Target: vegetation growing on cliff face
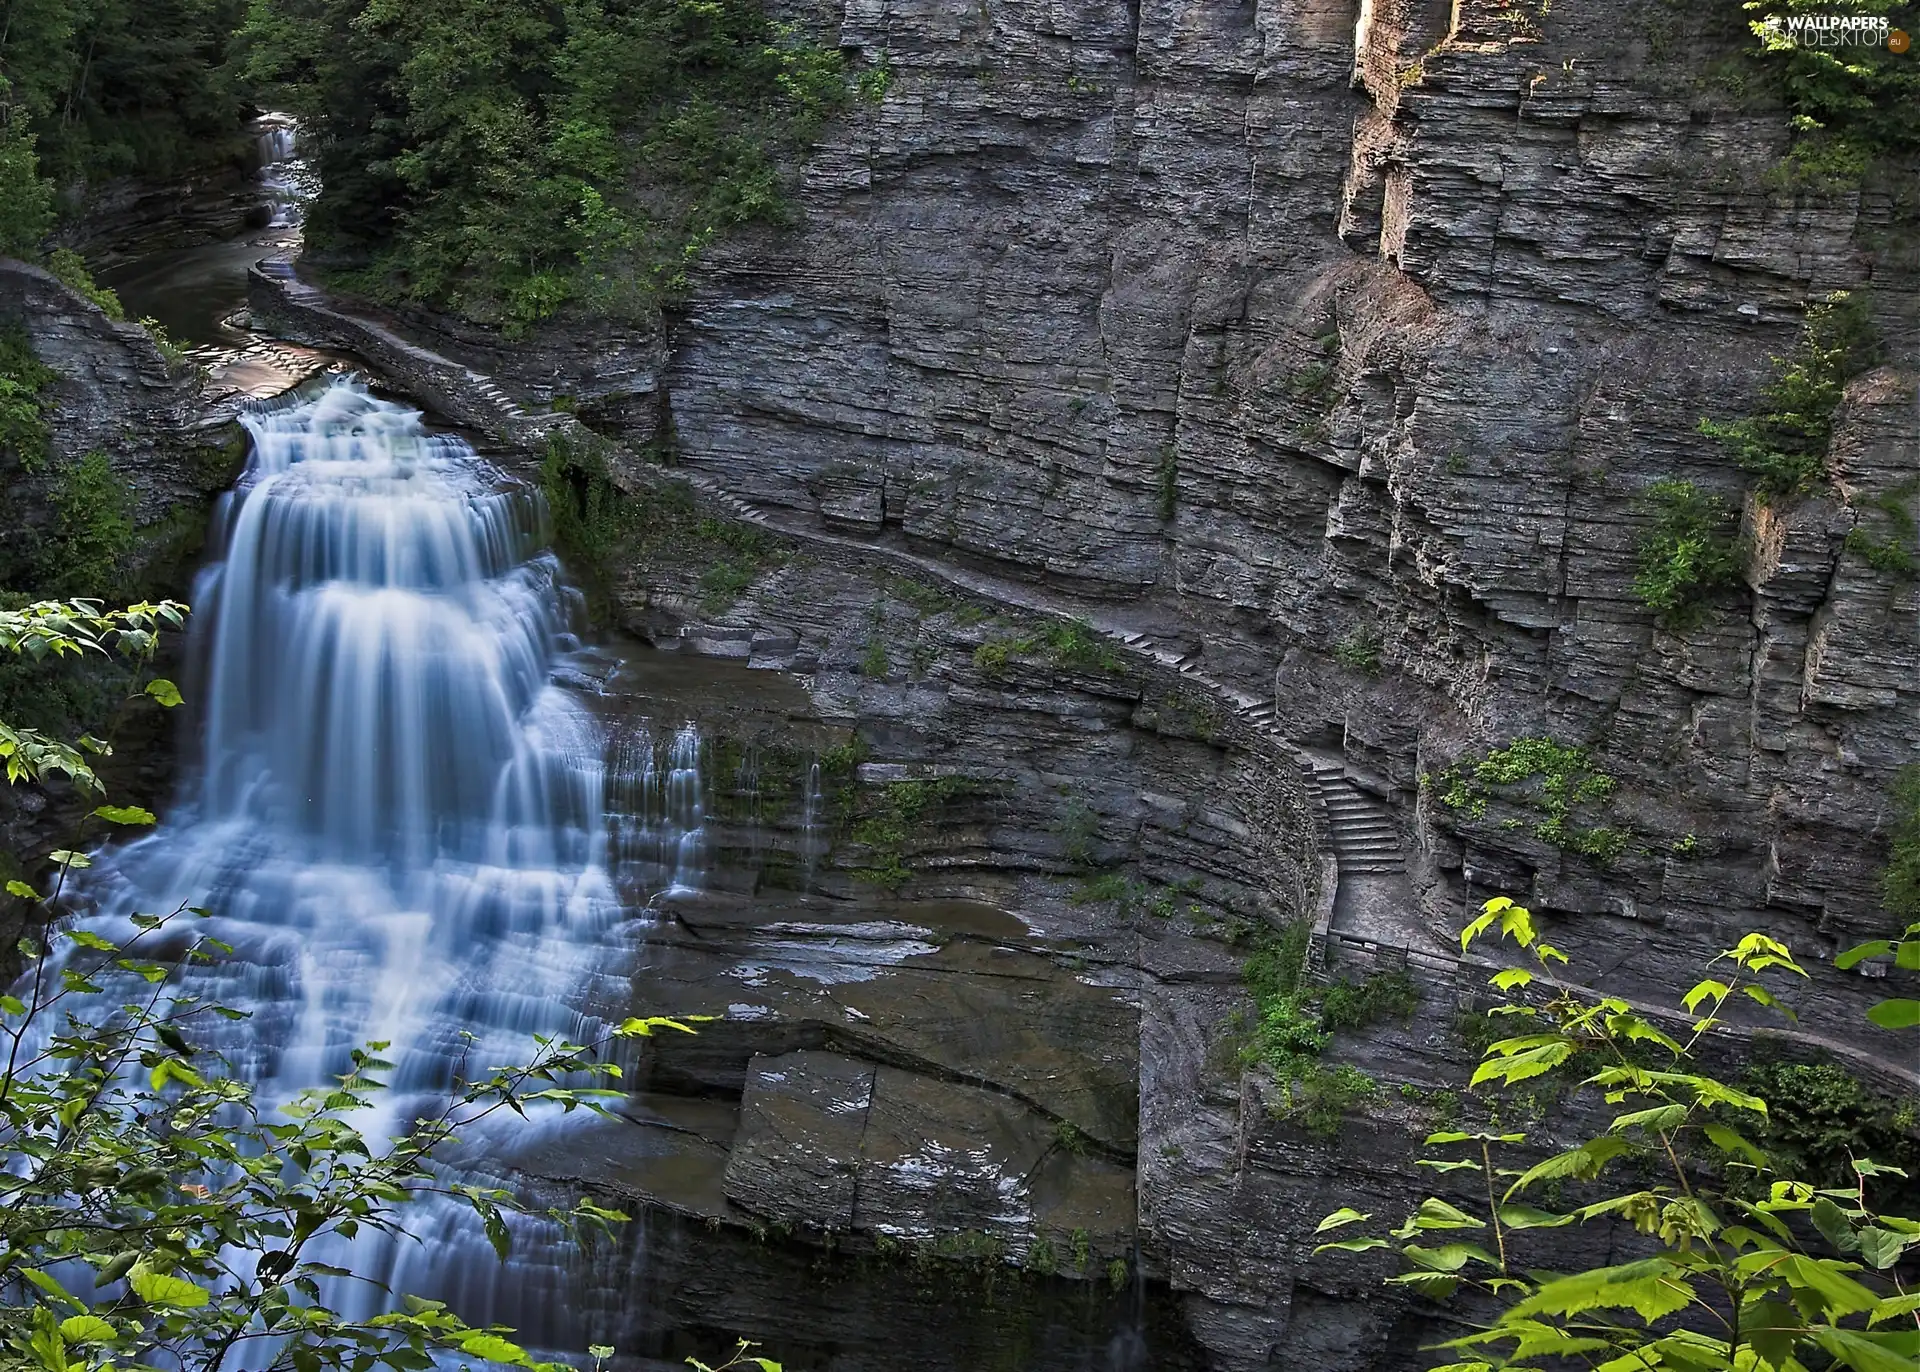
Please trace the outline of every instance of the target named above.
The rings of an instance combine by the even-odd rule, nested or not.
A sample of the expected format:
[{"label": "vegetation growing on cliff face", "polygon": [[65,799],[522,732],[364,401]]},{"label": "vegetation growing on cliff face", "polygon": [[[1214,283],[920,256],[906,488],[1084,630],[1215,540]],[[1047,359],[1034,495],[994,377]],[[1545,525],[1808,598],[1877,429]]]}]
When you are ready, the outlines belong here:
[{"label": "vegetation growing on cliff face", "polygon": [[1444,807],[1469,820],[1484,820],[1494,799],[1541,816],[1531,824],[1533,836],[1604,863],[1621,854],[1630,840],[1625,830],[1606,823],[1586,824],[1582,818],[1599,818],[1595,811],[1614,794],[1615,778],[1597,768],[1589,749],[1562,744],[1548,737],[1524,737],[1503,748],[1493,749],[1477,761],[1463,762],[1424,779]]},{"label": "vegetation growing on cliff face", "polygon": [[[1426,1139],[1437,1155],[1420,1161],[1451,1183],[1389,1232],[1330,1240],[1318,1252],[1395,1253],[1404,1267],[1385,1281],[1438,1301],[1472,1290],[1484,1303],[1460,1314],[1469,1332],[1434,1346],[1434,1362],[1453,1372],[1490,1372],[1581,1365],[1644,1372],[1800,1372],[1815,1367],[1887,1372],[1910,1366],[1920,1342],[1920,1297],[1908,1292],[1899,1264],[1920,1241],[1920,1222],[1889,1210],[1887,1182],[1902,1175],[1886,1160],[1851,1154],[1841,1184],[1825,1186],[1755,1140],[1774,1115],[1765,1097],[1710,1077],[1700,1061],[1702,1042],[1724,1029],[1734,1005],[1782,1008],[1768,982],[1804,973],[1784,945],[1755,933],[1720,955],[1683,1001],[1685,1031],[1676,1036],[1624,1001],[1591,993],[1559,975],[1566,955],[1542,941],[1529,912],[1502,898],[1463,931],[1462,949],[1495,927],[1525,950],[1530,963],[1496,973],[1491,983],[1507,998],[1489,1014],[1517,1031],[1490,1042],[1470,1084],[1502,1094],[1523,1083],[1555,1080],[1595,1096],[1611,1119],[1604,1131],[1547,1157],[1525,1132],[1442,1130]],[[1563,1273],[1552,1268],[1585,1251],[1613,1252],[1625,1226],[1636,1232],[1622,1262]],[[1321,1221],[1320,1233],[1350,1230],[1374,1217],[1345,1206]],[[1543,1245],[1535,1231],[1597,1226],[1585,1244],[1562,1235]]]},{"label": "vegetation growing on cliff face", "polygon": [[685,289],[687,268],[716,237],[741,224],[782,222],[790,216],[779,170],[855,92],[839,53],[770,18],[760,0],[576,0],[550,7],[495,0],[252,0],[245,32],[246,71],[276,101],[300,113],[317,147],[323,190],[307,221],[310,243],[344,272],[340,280],[379,298],[421,300],[520,332],[574,300],[598,310],[644,315]]},{"label": "vegetation growing on cliff face", "polygon": [[1756,491],[1763,500],[1784,500],[1811,490],[1823,478],[1833,419],[1848,381],[1872,365],[1877,351],[1864,301],[1846,292],[1834,292],[1808,310],[1800,339],[1790,356],[1775,359],[1777,376],[1761,390],[1766,409],[1757,415],[1728,422],[1701,419],[1700,431],[1720,441],[1756,482]]},{"label": "vegetation growing on cliff face", "polygon": [[1303,921],[1279,931],[1266,931],[1243,965],[1243,980],[1254,1001],[1255,1018],[1239,1057],[1243,1066],[1260,1066],[1270,1073],[1278,1093],[1273,1112],[1324,1138],[1337,1133],[1349,1111],[1378,1095],[1378,1084],[1352,1064],[1330,1064],[1320,1060],[1337,1030],[1362,1028],[1389,1018],[1406,1019],[1417,1009],[1422,994],[1405,968],[1384,968],[1357,981],[1342,977],[1325,986],[1312,985],[1305,977],[1305,959],[1311,931]]},{"label": "vegetation growing on cliff face", "polygon": [[37,358],[23,329],[16,326],[0,329],[0,461],[16,463],[29,474],[37,470],[48,458],[51,432],[47,419],[49,404],[45,391],[56,375]]},{"label": "vegetation growing on cliff face", "polygon": [[1634,594],[1669,627],[1682,627],[1697,617],[1705,598],[1715,590],[1737,582],[1743,554],[1734,528],[1736,516],[1721,499],[1702,491],[1691,481],[1664,478],[1648,487],[1644,497],[1656,512],[1655,523],[1642,538],[1638,550]]},{"label": "vegetation growing on cliff face", "polygon": [[1894,828],[1891,840],[1889,862],[1882,879],[1882,892],[1886,907],[1902,924],[1920,923],[1920,764],[1912,764],[1898,774],[1893,789]]},{"label": "vegetation growing on cliff face", "polygon": [[590,437],[580,443],[559,434],[550,437],[539,479],[553,523],[555,542],[573,572],[585,582],[595,611],[602,612],[619,563],[645,568],[670,563],[677,572],[698,568],[697,588],[704,611],[716,614],[729,608],[759,574],[783,556],[775,541],[750,525],[700,514],[691,489],[679,481],[651,478],[633,492],[623,491],[613,480],[603,442]]}]

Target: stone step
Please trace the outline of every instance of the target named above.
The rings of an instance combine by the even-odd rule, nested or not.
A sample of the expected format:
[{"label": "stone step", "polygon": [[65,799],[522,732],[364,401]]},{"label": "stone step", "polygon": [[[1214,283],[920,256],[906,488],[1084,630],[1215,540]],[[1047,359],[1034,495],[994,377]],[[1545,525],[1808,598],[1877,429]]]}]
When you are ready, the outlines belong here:
[{"label": "stone step", "polygon": [[1349,861],[1342,858],[1338,864],[1342,875],[1379,875],[1404,873],[1406,869],[1403,861],[1395,860],[1369,860]]}]

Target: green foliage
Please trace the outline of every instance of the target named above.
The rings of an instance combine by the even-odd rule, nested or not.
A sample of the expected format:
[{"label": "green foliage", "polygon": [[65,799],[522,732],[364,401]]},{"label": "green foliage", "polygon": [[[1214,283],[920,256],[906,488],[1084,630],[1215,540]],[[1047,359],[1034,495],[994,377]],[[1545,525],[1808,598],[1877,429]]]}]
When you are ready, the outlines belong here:
[{"label": "green foliage", "polygon": [[34,136],[24,128],[24,120],[10,117],[11,112],[0,102],[0,256],[32,259],[53,224],[53,189],[51,183],[41,177]]},{"label": "green foliage", "polygon": [[597,609],[604,611],[608,591],[626,567],[670,565],[676,570],[701,567],[697,585],[703,610],[716,615],[731,606],[763,570],[778,560],[781,551],[770,537],[749,525],[701,515],[690,487],[673,480],[648,481],[629,493],[613,480],[604,443],[594,438],[578,441],[558,433],[550,436],[540,472],[540,486],[553,522],[555,544],[587,586]]},{"label": "green foliage", "polygon": [[1615,779],[1597,768],[1588,749],[1564,745],[1544,737],[1523,737],[1473,763],[1457,765],[1424,779],[1443,806],[1469,820],[1485,819],[1492,797],[1541,815],[1530,830],[1537,838],[1604,863],[1622,853],[1632,838],[1625,830],[1602,824],[1582,825],[1579,817],[1606,802],[1615,791]]},{"label": "green foliage", "polygon": [[125,481],[113,471],[104,453],[92,452],[60,474],[49,495],[55,515],[53,534],[42,556],[41,585],[56,594],[114,595],[124,590],[129,573],[126,559],[134,543],[133,496]]},{"label": "green foliage", "polygon": [[1863,520],[1868,510],[1877,513],[1887,527],[1886,535],[1877,535],[1859,522],[1846,535],[1845,548],[1859,556],[1871,566],[1900,580],[1910,580],[1920,573],[1913,548],[1920,529],[1908,504],[1914,493],[1914,483],[1908,483],[1865,502],[1860,512]]},{"label": "green foliage", "polygon": [[1338,979],[1324,992],[1320,1009],[1322,1023],[1329,1030],[1360,1028],[1389,1018],[1405,1020],[1411,1017],[1421,1001],[1421,992],[1405,967],[1396,967],[1376,972],[1359,982]]},{"label": "green foliage", "polygon": [[1834,292],[1809,309],[1799,342],[1790,356],[1774,359],[1778,375],[1761,390],[1766,409],[1759,415],[1724,423],[1702,418],[1700,431],[1719,440],[1756,480],[1756,491],[1765,500],[1784,500],[1811,490],[1823,477],[1834,414],[1849,380],[1872,365],[1877,349],[1864,301],[1846,292]]},{"label": "green foliage", "polygon": [[1157,507],[1159,519],[1164,523],[1171,523],[1176,516],[1178,505],[1179,479],[1179,469],[1177,448],[1170,444],[1164,449],[1160,460],[1156,467]]},{"label": "green foliage", "polygon": [[[170,602],[144,603],[110,611],[93,601],[49,601],[0,610],[0,654],[34,663],[73,661],[109,662],[116,658],[139,670],[152,660],[162,631],[182,626],[186,607]],[[36,783],[57,775],[66,779],[84,793],[98,795],[102,787],[87,758],[110,753],[108,741],[88,733],[69,743],[42,730],[0,719],[0,754],[9,784]],[[170,681],[156,680],[137,685],[133,696],[170,706],[179,702],[178,692]]]},{"label": "green foliage", "polygon": [[898,781],[884,785],[872,810],[853,827],[851,838],[869,851],[867,863],[852,873],[857,879],[896,890],[913,876],[905,851],[914,838],[937,821],[940,811],[954,801],[986,792],[991,788],[966,777],[946,776],[935,779]]},{"label": "green foliage", "polygon": [[1381,671],[1381,641],[1377,632],[1367,628],[1356,628],[1335,642],[1333,652],[1336,661],[1343,666],[1370,676],[1378,676]]},{"label": "green foliage", "polygon": [[[1767,983],[1781,974],[1805,976],[1784,945],[1755,933],[1712,960],[1708,975],[1682,999],[1686,1032],[1677,1039],[1624,1001],[1588,992],[1555,974],[1566,955],[1539,940],[1530,911],[1499,898],[1461,934],[1463,949],[1495,927],[1528,953],[1531,965],[1507,968],[1492,979],[1507,1000],[1489,1013],[1516,1031],[1489,1044],[1469,1084],[1504,1093],[1521,1084],[1567,1076],[1572,1090],[1593,1094],[1612,1117],[1604,1132],[1542,1159],[1525,1132],[1437,1131],[1426,1140],[1438,1154],[1419,1163],[1460,1182],[1451,1199],[1432,1195],[1391,1231],[1330,1239],[1315,1251],[1395,1253],[1404,1267],[1386,1282],[1441,1302],[1466,1289],[1477,1299],[1455,1315],[1469,1332],[1435,1345],[1435,1363],[1455,1372],[1587,1366],[1660,1372],[1803,1372],[1811,1366],[1887,1372],[1910,1363],[1915,1308],[1895,1270],[1904,1251],[1920,1242],[1920,1222],[1889,1212],[1879,1197],[1895,1167],[1854,1154],[1841,1185],[1823,1188],[1748,1138],[1777,1115],[1763,1096],[1720,1082],[1698,1069],[1700,1043],[1723,1028],[1720,1011],[1734,998],[1786,1013]],[[1631,1225],[1640,1237],[1625,1262],[1564,1273],[1547,1265],[1580,1252],[1616,1253],[1620,1225]],[[1326,1216],[1317,1232],[1329,1234],[1369,1223],[1373,1217],[1348,1207]],[[1539,1241],[1534,1231],[1596,1225],[1598,1233]],[[1578,1186],[1587,1200],[1565,1211],[1553,1191]],[[1530,1203],[1536,1194],[1556,1207],[1552,1212]]]},{"label": "green foliage", "polygon": [[244,154],[245,97],[227,61],[229,43],[247,0],[9,0],[0,13],[0,254],[32,257],[51,225],[55,187],[80,189],[110,177],[132,175],[161,180]]},{"label": "green foliage", "polygon": [[1886,909],[1902,923],[1920,922],[1920,764],[1910,764],[1896,776],[1892,789],[1893,822],[1888,864],[1882,876],[1882,894]]},{"label": "green foliage", "polygon": [[1062,852],[1068,863],[1077,868],[1090,869],[1096,865],[1100,823],[1099,813],[1077,795],[1066,797],[1061,816],[1053,827],[1061,842]]},{"label": "green foliage", "polygon": [[1706,598],[1719,588],[1737,583],[1744,555],[1734,529],[1735,515],[1721,499],[1701,491],[1691,482],[1669,478],[1654,482],[1643,494],[1655,513],[1655,521],[1639,541],[1634,592],[1669,627],[1681,627],[1696,618]]},{"label": "green foliage", "polygon": [[1747,1068],[1740,1085],[1767,1100],[1770,1108],[1766,1121],[1755,1131],[1754,1138],[1781,1171],[1823,1187],[1845,1187],[1855,1181],[1852,1159],[1864,1156],[1906,1171],[1906,1180],[1888,1179],[1888,1198],[1910,1205],[1920,1201],[1920,1139],[1915,1136],[1915,1103],[1876,1093],[1854,1074],[1835,1064],[1762,1061]]},{"label": "green foliage", "polygon": [[46,263],[47,269],[60,280],[99,308],[113,321],[125,322],[125,309],[114,291],[97,285],[81,256],[70,249],[58,248],[49,254]]},{"label": "green foliage", "polygon": [[859,667],[861,675],[877,681],[885,681],[891,673],[891,663],[884,639],[877,629],[869,636]]},{"label": "green foliage", "polygon": [[1760,66],[1777,80],[1791,118],[1794,138],[1788,168],[1800,178],[1820,182],[1857,183],[1874,163],[1920,152],[1920,132],[1908,112],[1920,105],[1920,68],[1911,52],[1896,55],[1884,46],[1828,48],[1794,42],[1783,23],[1794,14],[1885,16],[1892,28],[1920,34],[1920,7],[1905,0],[1747,0],[1744,6],[1757,41]]},{"label": "green foliage", "polygon": [[1421,995],[1405,968],[1383,969],[1358,982],[1342,979],[1323,989],[1312,988],[1302,977],[1311,929],[1300,921],[1283,930],[1264,933],[1243,965],[1243,980],[1255,1003],[1255,1021],[1239,1056],[1243,1066],[1262,1066],[1269,1071],[1277,1089],[1275,1112],[1323,1138],[1335,1135],[1349,1111],[1377,1096],[1377,1083],[1354,1066],[1319,1061],[1337,1030],[1362,1028],[1385,1019],[1410,1017]]},{"label": "green foliage", "polygon": [[52,402],[44,392],[57,377],[37,357],[24,330],[16,326],[0,330],[0,459],[15,461],[28,473],[38,470],[49,458],[51,431],[47,418]]},{"label": "green foliage", "polygon": [[277,105],[299,112],[317,150],[323,189],[308,222],[309,239],[343,271],[340,282],[383,299],[426,301],[519,334],[574,301],[591,310],[645,317],[685,293],[689,269],[713,240],[741,224],[782,224],[791,218],[780,171],[855,94],[840,53],[769,17],[759,0],[571,0],[564,5],[532,6],[513,0],[255,0],[244,33],[247,72]]},{"label": "green foliage", "polygon": [[991,639],[976,647],[972,660],[977,670],[990,677],[1003,677],[1009,665],[1015,658],[1042,657],[1056,667],[1115,674],[1124,670],[1125,662],[1102,635],[1084,620],[1052,621],[1036,634]]}]

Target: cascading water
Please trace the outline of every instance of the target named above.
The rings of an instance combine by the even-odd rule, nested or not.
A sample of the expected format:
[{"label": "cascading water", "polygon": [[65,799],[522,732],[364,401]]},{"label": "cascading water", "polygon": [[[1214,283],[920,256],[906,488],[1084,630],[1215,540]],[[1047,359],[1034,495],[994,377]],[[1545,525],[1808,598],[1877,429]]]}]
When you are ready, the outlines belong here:
[{"label": "cascading water", "polygon": [[256,140],[257,154],[260,160],[262,189],[267,193],[270,215],[269,228],[293,228],[302,223],[307,205],[315,191],[310,171],[298,154],[298,133],[291,120],[283,115],[264,115]]},{"label": "cascading water", "polygon": [[[591,975],[620,965],[611,932],[621,908],[609,871],[605,732],[582,700],[550,679],[566,638],[558,563],[544,550],[545,510],[537,493],[496,477],[461,439],[425,432],[419,415],[342,380],[302,402],[252,415],[253,463],[217,518],[225,554],[202,574],[195,631],[204,651],[204,763],[175,814],[149,837],[103,859],[90,890],[106,932],[124,936],[124,916],[196,904],[214,911],[214,934],[235,948],[203,991],[252,1015],[222,1047],[269,1102],[331,1079],[367,1041],[388,1041],[395,1068],[383,1119],[360,1122],[371,1138],[406,1122],[453,1082],[462,1055],[488,1065],[526,1060],[534,1032],[590,1040],[598,1026],[576,1010]],[[552,1246],[522,1244],[514,1270],[503,1274],[484,1241],[429,1204],[413,1221],[418,1244],[360,1246],[350,1266],[416,1294],[459,1298],[469,1319],[504,1321],[552,1338],[564,1273]],[[649,734],[644,766],[611,788],[623,847],[636,820],[656,871],[638,874],[640,884],[689,890],[703,873],[700,736],[689,726],[655,749]]]}]

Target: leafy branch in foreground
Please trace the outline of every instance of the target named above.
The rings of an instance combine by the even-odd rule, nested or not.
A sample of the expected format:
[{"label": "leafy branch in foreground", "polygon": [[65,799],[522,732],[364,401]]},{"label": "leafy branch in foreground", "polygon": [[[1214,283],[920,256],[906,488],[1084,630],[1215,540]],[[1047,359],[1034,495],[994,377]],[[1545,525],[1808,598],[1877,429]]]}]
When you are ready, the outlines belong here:
[{"label": "leafy branch in foreground", "polygon": [[[58,875],[45,894],[23,880],[8,881],[4,899],[26,903],[44,936],[18,944],[29,969],[0,1005],[0,1365],[58,1372],[215,1372],[232,1365],[258,1372],[424,1372],[443,1357],[540,1367],[503,1326],[472,1326],[443,1304],[381,1288],[385,1313],[361,1317],[340,1313],[340,1293],[369,1279],[346,1268],[347,1245],[370,1235],[405,1240],[405,1206],[434,1196],[471,1208],[501,1260],[514,1240],[508,1216],[530,1212],[517,1195],[453,1179],[437,1156],[501,1110],[599,1111],[621,1096],[618,1066],[600,1059],[614,1041],[692,1028],[671,1018],[631,1018],[589,1045],[538,1037],[531,1062],[467,1077],[463,1066],[445,1103],[391,1140],[366,1137],[351,1121],[385,1090],[384,1043],[353,1052],[351,1072],[269,1111],[216,1051],[220,1024],[246,1015],[190,994],[187,974],[232,949],[190,927],[207,912],[183,906],[166,915],[132,915],[112,937],[64,916],[65,878],[89,859],[70,849],[52,854]],[[168,603],[112,611],[78,600],[0,611],[0,650],[37,659],[98,654],[150,661],[160,629],[179,626],[185,609]],[[69,745],[0,726],[10,782],[64,775],[93,800],[102,787],[79,754],[107,751],[100,739]],[[626,1218],[585,1199],[541,1213],[565,1233],[584,1238]],[[147,810],[101,804],[91,814],[116,824],[152,824]],[[168,706],[181,699],[170,681],[152,680],[141,693]]]},{"label": "leafy branch in foreground", "polygon": [[[1382,1235],[1331,1240],[1316,1251],[1394,1251],[1407,1268],[1387,1281],[1441,1301],[1470,1290],[1499,1310],[1467,1334],[1436,1346],[1448,1357],[1434,1372],[1489,1372],[1584,1365],[1602,1372],[1796,1372],[1843,1367],[1858,1372],[1905,1372],[1920,1349],[1920,1299],[1902,1279],[1902,1255],[1920,1241],[1920,1222],[1876,1209],[1871,1193],[1898,1170],[1855,1157],[1851,1186],[1826,1188],[1779,1174],[1739,1126],[1767,1118],[1767,1102],[1701,1072],[1697,1059],[1703,1039],[1723,1027],[1723,1011],[1741,1000],[1792,1017],[1765,983],[1770,975],[1806,975],[1783,944],[1754,933],[1717,957],[1683,1000],[1688,1030],[1676,1038],[1624,1000],[1589,993],[1554,974],[1566,955],[1540,939],[1529,910],[1497,898],[1462,932],[1462,951],[1493,928],[1528,952],[1533,966],[1505,968],[1491,981],[1508,999],[1489,1012],[1520,1030],[1489,1045],[1471,1083],[1498,1089],[1566,1073],[1616,1111],[1603,1132],[1551,1157],[1525,1154],[1526,1133],[1446,1131],[1426,1139],[1444,1154],[1419,1163],[1461,1183],[1453,1198],[1429,1197],[1401,1225]],[[1536,1232],[1590,1224],[1612,1230],[1588,1246],[1612,1252],[1619,1225],[1632,1226],[1641,1255],[1626,1262],[1567,1273],[1540,1270]],[[1557,1213],[1529,1202],[1564,1186],[1586,1190],[1588,1202]],[[1320,1222],[1323,1233],[1367,1222],[1373,1217],[1345,1207]],[[1631,1170],[1637,1184],[1611,1193],[1602,1180]]]},{"label": "leafy branch in foreground", "polygon": [[[437,1113],[419,1118],[391,1144],[366,1138],[350,1121],[384,1089],[383,1043],[352,1053],[352,1071],[270,1113],[204,1044],[218,1020],[244,1016],[181,991],[181,972],[228,950],[201,936],[170,960],[150,951],[182,944],[181,924],[206,912],[183,909],[163,917],[136,916],[134,937],[119,945],[82,926],[52,936],[22,997],[0,998],[7,1065],[0,1082],[0,1343],[31,1366],[171,1368],[210,1372],[232,1363],[277,1372],[383,1368],[422,1372],[438,1351],[509,1365],[536,1365],[503,1327],[472,1327],[443,1305],[394,1292],[399,1308],[361,1319],[334,1310],[341,1284],[370,1281],[334,1262],[363,1234],[405,1238],[404,1207],[432,1195],[470,1206],[503,1260],[513,1239],[506,1216],[527,1211],[512,1193],[448,1180],[434,1155],[502,1109],[521,1114],[538,1105],[605,1112],[619,1068],[597,1056],[612,1040],[689,1027],[666,1019],[630,1019],[592,1046],[543,1037],[531,1062],[462,1081]],[[626,1216],[585,1200],[541,1213],[575,1237],[606,1229]],[[103,1022],[94,1022],[107,983],[135,989]]]},{"label": "leafy branch in foreground", "polygon": [[[140,667],[150,662],[158,646],[160,631],[182,627],[187,607],[170,601],[106,610],[98,600],[42,601],[16,609],[0,609],[0,651],[39,661],[51,658],[117,655]],[[7,782],[38,782],[60,774],[84,791],[98,795],[102,787],[86,756],[108,756],[112,750],[106,741],[88,733],[70,743],[32,729],[17,728],[0,719],[0,759],[4,759]],[[177,687],[166,679],[153,679],[143,686],[143,694],[166,708],[182,703]]]}]

